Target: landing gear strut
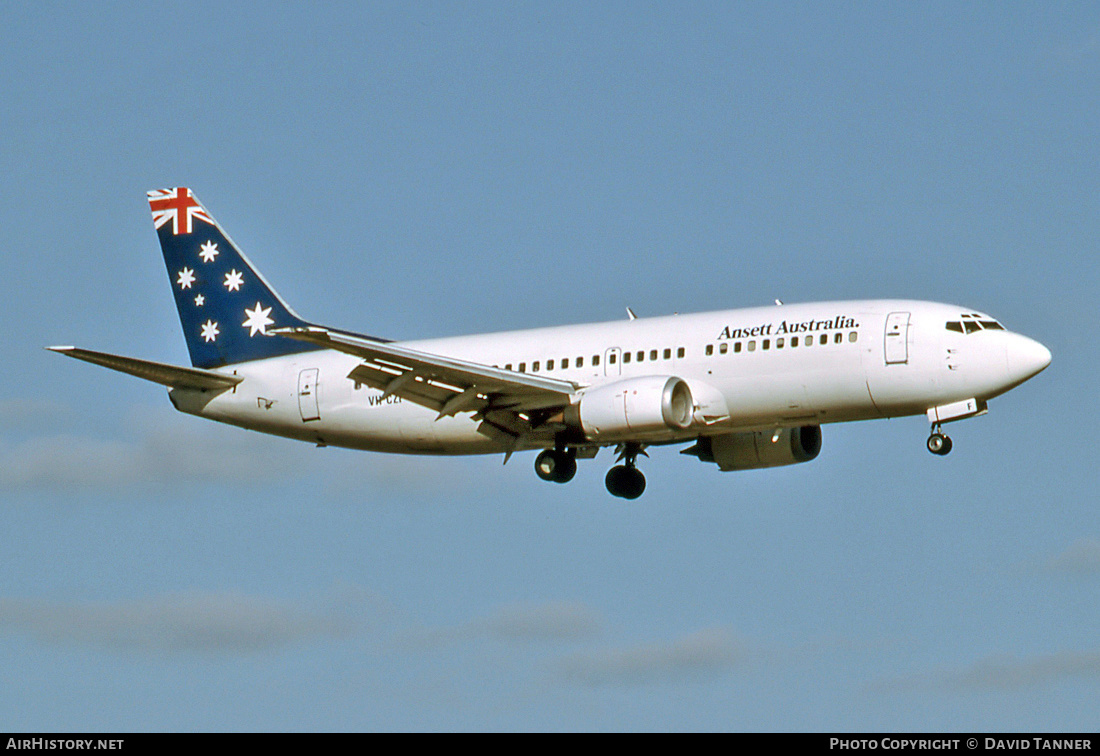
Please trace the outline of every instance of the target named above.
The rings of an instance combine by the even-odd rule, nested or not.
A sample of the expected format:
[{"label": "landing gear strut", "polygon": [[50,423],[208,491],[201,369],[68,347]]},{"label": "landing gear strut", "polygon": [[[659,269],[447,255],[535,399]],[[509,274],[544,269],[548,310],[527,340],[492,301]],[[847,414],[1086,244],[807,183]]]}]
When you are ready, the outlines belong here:
[{"label": "landing gear strut", "polygon": [[949,454],[952,449],[952,442],[950,438],[941,432],[941,426],[937,424],[933,426],[931,434],[927,440],[926,445],[929,451],[934,454],[941,456]]},{"label": "landing gear strut", "polygon": [[644,492],[646,484],[645,478],[641,471],[636,468],[636,459],[639,454],[647,456],[640,444],[634,443],[628,443],[621,447],[619,461],[623,461],[624,465],[616,465],[609,470],[605,479],[605,483],[608,490],[614,496],[627,499],[636,499]]},{"label": "landing gear strut", "polygon": [[535,461],[535,472],[542,480],[559,483],[566,483],[573,479],[577,471],[576,454],[575,450],[561,449],[545,450],[538,455]]}]

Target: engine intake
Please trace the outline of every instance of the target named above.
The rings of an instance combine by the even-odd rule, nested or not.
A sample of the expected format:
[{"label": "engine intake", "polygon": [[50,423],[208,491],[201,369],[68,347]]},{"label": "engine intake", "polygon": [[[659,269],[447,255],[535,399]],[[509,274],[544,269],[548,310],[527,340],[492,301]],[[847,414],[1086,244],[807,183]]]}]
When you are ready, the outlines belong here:
[{"label": "engine intake", "polygon": [[820,426],[809,425],[796,428],[782,428],[773,443],[774,432],[764,431],[734,433],[700,438],[694,446],[680,453],[697,456],[701,461],[716,463],[721,471],[745,470],[788,465],[810,461],[817,457],[821,449],[822,437]]}]

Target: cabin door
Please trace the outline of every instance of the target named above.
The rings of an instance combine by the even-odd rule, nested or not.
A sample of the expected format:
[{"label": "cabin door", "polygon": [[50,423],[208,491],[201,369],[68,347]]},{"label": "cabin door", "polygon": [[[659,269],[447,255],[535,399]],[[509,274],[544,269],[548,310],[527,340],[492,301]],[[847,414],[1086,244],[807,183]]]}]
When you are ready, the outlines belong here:
[{"label": "cabin door", "polygon": [[908,336],[910,312],[895,312],[888,315],[885,327],[885,361],[886,365],[899,364],[904,364],[908,362]]},{"label": "cabin door", "polygon": [[302,370],[299,375],[298,384],[298,400],[302,421],[306,422],[320,419],[318,396],[318,389],[319,369],[314,368]]}]

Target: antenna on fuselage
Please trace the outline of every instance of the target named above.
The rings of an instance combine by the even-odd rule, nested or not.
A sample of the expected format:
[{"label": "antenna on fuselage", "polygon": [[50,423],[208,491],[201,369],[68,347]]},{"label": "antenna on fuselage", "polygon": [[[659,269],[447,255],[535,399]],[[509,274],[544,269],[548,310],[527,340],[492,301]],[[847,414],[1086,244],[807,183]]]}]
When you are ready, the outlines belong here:
[{"label": "antenna on fuselage", "polygon": [[632,321],[637,319],[637,317],[630,307],[626,307],[626,311],[628,316],[628,319]]}]

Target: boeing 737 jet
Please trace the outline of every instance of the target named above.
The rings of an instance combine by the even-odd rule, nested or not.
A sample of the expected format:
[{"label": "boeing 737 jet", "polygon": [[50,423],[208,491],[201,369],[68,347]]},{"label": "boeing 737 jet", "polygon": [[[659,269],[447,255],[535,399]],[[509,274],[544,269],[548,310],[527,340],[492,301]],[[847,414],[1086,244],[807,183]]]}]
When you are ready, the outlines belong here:
[{"label": "boeing 737 jet", "polygon": [[987,412],[987,403],[1045,369],[1052,355],[1041,343],[1005,329],[995,318],[971,308],[920,301],[870,300],[782,305],[650,318],[628,317],[621,321],[403,342],[326,327],[305,321],[279,296],[188,188],[149,191],[148,197],[192,366],[182,367],[66,346],[49,349],[167,386],[176,410],[225,423],[317,444],[405,454],[503,454],[505,463],[515,451],[538,450],[534,469],[542,480],[565,484],[575,476],[578,459],[594,458],[601,447],[616,447],[618,460],[605,477],[608,492],[632,500],[643,493],[646,480],[636,464],[650,446],[691,444],[681,451],[726,472],[809,462],[819,454],[824,424],[924,414],[931,426],[927,449],[945,456],[953,447],[941,425]]}]

